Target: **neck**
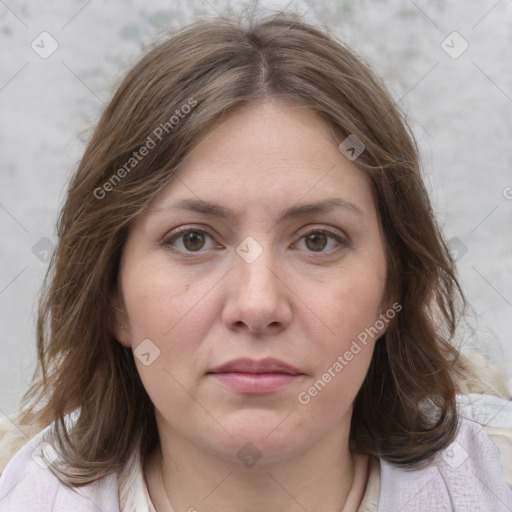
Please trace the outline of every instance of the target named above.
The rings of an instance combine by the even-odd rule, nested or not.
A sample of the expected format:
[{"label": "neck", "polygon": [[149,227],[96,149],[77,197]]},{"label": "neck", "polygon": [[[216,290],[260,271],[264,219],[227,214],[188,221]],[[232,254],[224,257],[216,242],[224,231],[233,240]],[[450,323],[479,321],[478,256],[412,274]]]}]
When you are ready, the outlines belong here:
[{"label": "neck", "polygon": [[357,510],[366,486],[368,457],[350,455],[347,442],[335,427],[329,434],[312,446],[290,457],[272,462],[263,463],[264,457],[252,467],[245,466],[239,462],[230,461],[190,444],[185,438],[178,436],[166,436],[166,441],[147,460],[145,469],[150,495],[158,512],[188,511],[227,512],[259,512],[263,510],[279,510],[283,512],[303,512],[308,509],[317,512],[351,512]]}]

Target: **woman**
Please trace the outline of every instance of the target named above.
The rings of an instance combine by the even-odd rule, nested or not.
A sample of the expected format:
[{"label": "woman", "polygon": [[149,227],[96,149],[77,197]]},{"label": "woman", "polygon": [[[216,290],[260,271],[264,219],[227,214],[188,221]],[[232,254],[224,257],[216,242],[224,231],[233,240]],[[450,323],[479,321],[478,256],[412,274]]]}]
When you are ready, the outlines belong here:
[{"label": "woman", "polygon": [[436,223],[419,171],[417,148],[402,116],[376,76],[352,52],[329,35],[289,14],[249,24],[220,20],[193,24],[151,50],[126,76],[100,120],[72,182],[59,221],[59,241],[39,313],[38,332],[39,370],[19,423],[41,431],[12,458],[0,479],[0,510],[148,510],[164,511],[270,510],[353,511],[388,510],[511,510],[512,494],[503,477],[499,450],[478,423],[460,417],[455,398],[468,371],[452,343],[463,301],[453,263]]}]

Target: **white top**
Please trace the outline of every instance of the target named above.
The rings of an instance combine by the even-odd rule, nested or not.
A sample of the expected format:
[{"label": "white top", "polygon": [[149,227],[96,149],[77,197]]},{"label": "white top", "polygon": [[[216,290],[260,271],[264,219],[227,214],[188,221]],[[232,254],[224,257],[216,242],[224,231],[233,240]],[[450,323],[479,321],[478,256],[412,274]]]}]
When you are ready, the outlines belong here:
[{"label": "white top", "polygon": [[[512,511],[512,491],[505,481],[498,447],[491,440],[479,423],[463,418],[455,441],[445,450],[437,454],[435,459],[427,468],[410,471],[400,469],[381,459],[372,466],[367,488],[357,512],[411,512],[426,511],[431,512]],[[140,458],[135,453],[119,475],[110,475],[84,487],[71,489],[62,484],[48,467],[56,457],[55,451],[43,438],[54,426],[50,425],[34,437],[10,460],[0,478],[0,512],[99,512],[156,512],[151,502],[143,474]],[[512,402],[499,399],[494,401],[494,425],[500,428],[512,429]],[[463,411],[477,417],[481,412],[475,412],[473,405],[467,404]],[[502,413],[508,408],[507,415]]]}]

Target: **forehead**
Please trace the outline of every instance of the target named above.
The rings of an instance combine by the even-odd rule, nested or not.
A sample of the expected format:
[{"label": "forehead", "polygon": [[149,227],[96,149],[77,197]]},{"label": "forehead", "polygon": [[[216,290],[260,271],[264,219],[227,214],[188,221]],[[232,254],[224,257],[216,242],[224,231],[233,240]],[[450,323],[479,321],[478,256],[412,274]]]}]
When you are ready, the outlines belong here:
[{"label": "forehead", "polygon": [[152,209],[159,208],[177,199],[191,199],[258,207],[282,206],[300,202],[310,203],[336,197],[363,210],[373,209],[373,201],[368,176],[341,153],[333,129],[317,114],[301,105],[275,100],[271,100],[242,107],[229,113],[202,134],[181,165],[176,177],[153,202]]}]

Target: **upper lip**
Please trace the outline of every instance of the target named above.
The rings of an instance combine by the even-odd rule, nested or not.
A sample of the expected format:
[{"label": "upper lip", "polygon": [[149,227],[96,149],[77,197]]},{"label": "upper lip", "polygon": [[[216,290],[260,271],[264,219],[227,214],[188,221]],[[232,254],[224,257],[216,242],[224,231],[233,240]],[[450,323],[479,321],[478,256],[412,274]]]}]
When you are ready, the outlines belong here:
[{"label": "upper lip", "polygon": [[302,374],[302,372],[293,366],[278,359],[272,358],[267,358],[259,361],[248,358],[239,358],[222,364],[212,369],[207,373],[226,373],[231,372],[256,373],[285,373],[295,375]]}]

